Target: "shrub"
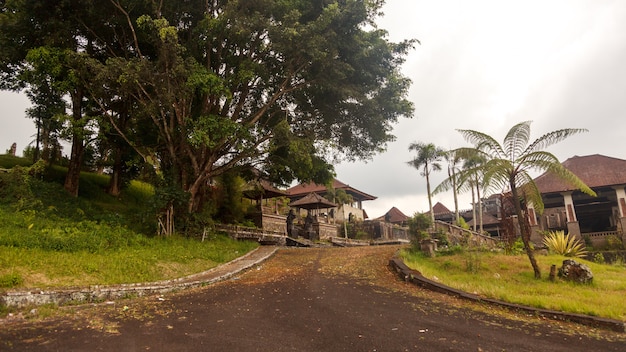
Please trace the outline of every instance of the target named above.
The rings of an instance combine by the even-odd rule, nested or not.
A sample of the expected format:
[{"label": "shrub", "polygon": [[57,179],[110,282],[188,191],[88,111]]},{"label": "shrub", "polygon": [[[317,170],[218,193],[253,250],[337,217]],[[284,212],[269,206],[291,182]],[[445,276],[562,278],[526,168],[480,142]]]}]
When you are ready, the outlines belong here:
[{"label": "shrub", "polygon": [[599,252],[597,252],[593,257],[593,262],[601,264],[605,263],[605,259],[603,254]]},{"label": "shrub", "polygon": [[432,238],[437,240],[438,242],[438,246],[441,247],[445,247],[449,246],[450,242],[449,241],[447,232],[439,231],[438,232],[431,234],[431,236]]},{"label": "shrub", "polygon": [[550,252],[569,257],[584,257],[587,252],[583,243],[576,239],[570,234],[565,235],[564,231],[551,231],[546,234],[543,240],[543,242],[546,246]]},{"label": "shrub", "polygon": [[415,213],[412,218],[409,218],[408,222],[409,230],[409,234],[412,246],[416,249],[420,250],[420,241],[424,239],[429,238],[429,234],[425,231],[433,224],[429,216],[425,214],[419,213]]},{"label": "shrub", "polygon": [[625,248],[620,237],[613,235],[611,235],[606,238],[607,242],[607,249],[610,250],[619,250]]},{"label": "shrub", "polygon": [[469,230],[470,228],[470,227],[466,222],[464,218],[460,217],[456,224],[458,226],[466,230]]}]

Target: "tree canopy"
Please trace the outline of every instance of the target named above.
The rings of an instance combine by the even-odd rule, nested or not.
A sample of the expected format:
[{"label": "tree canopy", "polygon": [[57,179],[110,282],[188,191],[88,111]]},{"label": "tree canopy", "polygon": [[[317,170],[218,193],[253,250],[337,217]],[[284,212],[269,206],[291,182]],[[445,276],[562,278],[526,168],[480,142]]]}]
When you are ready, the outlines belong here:
[{"label": "tree canopy", "polygon": [[[244,166],[262,170],[268,179],[285,185],[295,179],[325,181],[333,174],[332,161],[339,159],[366,159],[383,150],[393,138],[392,127],[399,117],[410,117],[414,106],[405,98],[411,81],[400,73],[400,65],[416,41],[390,42],[385,31],[374,24],[384,1],[329,0],[209,0],[200,2],[131,0],[32,0],[7,0],[0,3],[0,68],[7,83],[3,88],[19,89],[37,84],[24,75],[34,68],[27,61],[28,52],[44,49],[65,54],[59,62],[59,75],[50,77],[54,82],[66,84],[64,92],[70,95],[74,122],[80,117],[94,121],[111,136],[109,143],[128,145],[162,176],[163,182],[177,187],[188,196],[188,212],[199,211],[211,180],[231,169]],[[73,139],[83,138],[80,133],[74,133]]]}]

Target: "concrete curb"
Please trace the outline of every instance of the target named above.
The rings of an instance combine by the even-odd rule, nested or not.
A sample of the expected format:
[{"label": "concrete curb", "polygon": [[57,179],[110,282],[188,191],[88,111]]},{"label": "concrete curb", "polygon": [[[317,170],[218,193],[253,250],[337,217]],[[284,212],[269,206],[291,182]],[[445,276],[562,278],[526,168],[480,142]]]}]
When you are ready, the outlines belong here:
[{"label": "concrete curb", "polygon": [[410,269],[399,257],[395,256],[389,261],[390,267],[398,274],[401,279],[426,289],[446,294],[471,301],[499,306],[516,311],[522,311],[550,319],[573,322],[588,326],[600,328],[622,333],[626,331],[626,324],[622,321],[591,316],[536,308],[485,298],[455,289],[423,277],[420,272]]},{"label": "concrete curb", "polygon": [[0,293],[0,305],[19,308],[47,304],[55,304],[59,305],[100,302],[117,299],[165,293],[183,289],[203,286],[224,280],[253,266],[263,262],[275,254],[277,247],[269,246],[262,246],[234,260],[204,272],[177,279],[146,283],[140,283],[103,286],[92,286],[85,288],[65,288],[58,290],[44,290],[32,289],[28,291],[12,291]]}]

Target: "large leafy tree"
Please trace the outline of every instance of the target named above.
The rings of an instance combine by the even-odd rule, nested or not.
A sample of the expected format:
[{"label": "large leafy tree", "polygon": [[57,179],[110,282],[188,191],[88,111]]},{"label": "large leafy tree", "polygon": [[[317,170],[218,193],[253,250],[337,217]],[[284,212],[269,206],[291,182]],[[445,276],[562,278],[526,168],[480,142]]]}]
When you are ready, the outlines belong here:
[{"label": "large leafy tree", "polygon": [[[384,1],[339,0],[180,1],[110,0],[106,1],[80,0],[32,1],[6,0],[0,12],[1,34],[0,65],[4,74],[19,79],[17,72],[27,67],[24,60],[29,49],[44,47],[68,54],[62,66],[69,74],[59,78],[72,84],[68,89],[77,126],[86,113],[83,105],[96,108],[102,136],[116,136],[111,141],[129,145],[160,174],[165,186],[176,188],[188,196],[186,212],[199,212],[212,179],[234,168],[249,165],[262,169],[271,180],[285,185],[294,179],[326,181],[332,173],[333,159],[366,159],[383,150],[392,139],[391,128],[400,116],[411,116],[413,106],[405,99],[410,82],[398,70],[414,41],[394,43],[387,40],[385,31],[376,27],[374,21]],[[32,16],[38,26],[29,27]]]},{"label": "large leafy tree", "polygon": [[160,170],[168,182],[177,185],[189,195],[188,211],[195,212],[202,207],[203,194],[211,179],[241,164],[254,165],[266,171],[268,177],[279,183],[287,183],[294,179],[327,179],[331,170],[328,150],[337,151],[340,158],[353,159],[369,158],[392,140],[391,127],[398,117],[411,115],[412,106],[405,98],[410,81],[399,73],[399,67],[412,42],[392,43],[386,40],[386,32],[375,27],[374,20],[383,2],[343,1],[207,1],[204,6],[176,1],[165,1],[148,13],[134,12],[130,1],[109,0],[117,8],[126,32],[133,34],[125,54],[110,58],[103,64],[95,60],[92,67],[94,80],[92,94],[107,115],[106,102],[121,93],[136,101],[140,111],[135,115],[154,136],[155,144],[138,143],[111,119],[111,124],[147,160]]},{"label": "large leafy tree", "polygon": [[409,146],[409,151],[414,151],[418,154],[412,159],[406,163],[418,170],[421,170],[421,175],[426,178],[427,190],[431,222],[434,222],[434,214],[432,202],[432,195],[430,183],[430,174],[434,171],[440,171],[442,168],[440,162],[446,157],[447,153],[443,148],[438,147],[432,143],[413,142]]},{"label": "large leafy tree", "polygon": [[574,174],[563,166],[555,156],[544,149],[574,134],[585,132],[585,129],[562,129],[547,133],[530,143],[530,129],[531,121],[525,121],[515,125],[509,130],[501,144],[492,137],[484,133],[472,130],[458,130],[468,142],[473,144],[474,148],[463,148],[457,149],[461,155],[479,155],[484,157],[486,161],[476,167],[461,172],[461,177],[467,177],[480,170],[483,176],[483,182],[489,189],[499,191],[508,190],[511,194],[525,251],[533,268],[535,277],[540,278],[541,272],[535,259],[530,243],[531,230],[528,224],[526,204],[531,201],[538,213],[543,212],[543,201],[540,193],[530,174],[531,170],[549,172],[566,181],[587,194],[595,196],[595,192],[586,185]]}]

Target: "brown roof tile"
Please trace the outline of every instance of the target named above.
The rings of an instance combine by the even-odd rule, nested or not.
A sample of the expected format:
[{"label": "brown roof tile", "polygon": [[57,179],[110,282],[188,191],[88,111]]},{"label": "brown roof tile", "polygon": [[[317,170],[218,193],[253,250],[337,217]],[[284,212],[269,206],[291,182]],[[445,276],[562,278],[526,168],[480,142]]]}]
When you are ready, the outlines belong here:
[{"label": "brown roof tile", "polygon": [[[433,206],[433,210],[434,214],[444,214],[451,213],[451,211],[445,206],[442,203],[438,202]],[[431,212],[429,211],[425,213],[428,214]]]},{"label": "brown roof tile", "polygon": [[387,220],[392,223],[401,223],[406,221],[410,218],[395,207],[392,207],[386,214],[376,219],[377,220],[384,221],[382,220]]},{"label": "brown roof tile", "polygon": [[[318,193],[322,194],[326,193],[327,189],[325,185],[321,185],[314,183],[305,183],[294,186],[288,189],[287,192],[291,197],[295,197],[312,193]],[[375,200],[377,197],[368,194],[351,187],[349,185],[342,182],[334,178],[332,185],[335,190],[342,189],[347,193],[353,195],[356,201],[358,197],[358,199],[362,200]]]},{"label": "brown roof tile", "polygon": [[[562,165],[576,175],[588,186],[592,188],[626,184],[626,160],[619,159],[596,154],[587,156],[575,156],[564,161]],[[576,190],[576,188],[553,175],[546,172],[534,180],[541,193],[553,193]]]}]

